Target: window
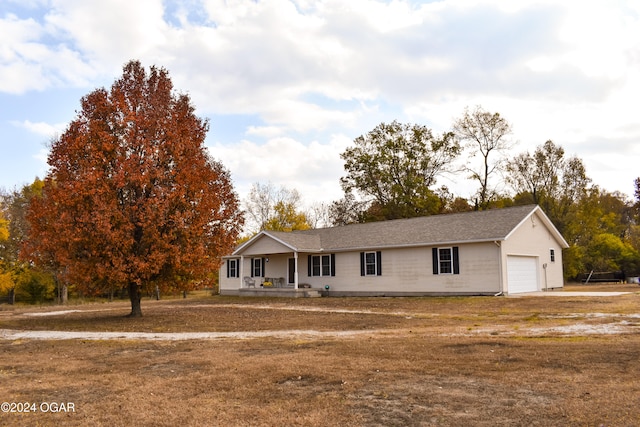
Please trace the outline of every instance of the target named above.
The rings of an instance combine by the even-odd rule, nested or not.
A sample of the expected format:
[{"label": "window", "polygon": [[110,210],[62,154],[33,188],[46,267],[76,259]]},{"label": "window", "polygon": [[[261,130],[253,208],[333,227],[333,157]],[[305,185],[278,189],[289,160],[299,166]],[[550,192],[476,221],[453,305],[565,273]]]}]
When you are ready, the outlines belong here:
[{"label": "window", "polygon": [[381,251],[375,252],[360,252],[361,276],[381,276]]},{"label": "window", "polygon": [[320,256],[312,256],[312,276],[320,276]]},{"label": "window", "polygon": [[433,248],[432,252],[433,274],[459,274],[459,247],[448,247],[446,248]]},{"label": "window", "polygon": [[323,255],[321,258],[322,264],[321,262],[322,272],[322,276],[330,276],[331,274],[331,259],[329,255]]},{"label": "window", "polygon": [[264,258],[252,258],[251,261],[251,276],[254,277],[263,277],[265,273],[264,262]]},{"label": "window", "polygon": [[550,249],[550,260],[551,262],[555,262],[555,251],[554,249]]},{"label": "window", "polygon": [[453,271],[453,265],[452,248],[442,248],[438,250],[439,254],[439,274],[451,274]]},{"label": "window", "polygon": [[239,260],[235,259],[229,259],[231,260],[227,260],[227,277],[234,278],[239,277]]},{"label": "window", "polygon": [[366,253],[365,254],[365,275],[375,275],[376,273],[376,254],[373,252],[368,252]]},{"label": "window", "polygon": [[335,276],[335,254],[331,254],[329,255],[309,255],[308,259],[309,271],[309,276]]}]

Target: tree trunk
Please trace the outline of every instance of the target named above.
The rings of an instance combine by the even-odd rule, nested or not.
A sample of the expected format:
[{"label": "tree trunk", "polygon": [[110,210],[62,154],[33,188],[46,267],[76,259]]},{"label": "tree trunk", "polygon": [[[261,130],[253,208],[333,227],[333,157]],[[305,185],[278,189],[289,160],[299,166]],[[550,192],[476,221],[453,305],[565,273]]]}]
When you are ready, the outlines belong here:
[{"label": "tree trunk", "polygon": [[66,283],[63,283],[62,285],[60,298],[61,302],[61,304],[66,305],[68,301],[68,287]]},{"label": "tree trunk", "polygon": [[140,287],[134,282],[129,283],[129,293],[131,304],[131,312],[127,317],[142,317],[141,306],[141,302]]},{"label": "tree trunk", "polygon": [[8,302],[10,305],[14,305],[15,303],[15,287],[14,287],[9,290],[9,298]]}]

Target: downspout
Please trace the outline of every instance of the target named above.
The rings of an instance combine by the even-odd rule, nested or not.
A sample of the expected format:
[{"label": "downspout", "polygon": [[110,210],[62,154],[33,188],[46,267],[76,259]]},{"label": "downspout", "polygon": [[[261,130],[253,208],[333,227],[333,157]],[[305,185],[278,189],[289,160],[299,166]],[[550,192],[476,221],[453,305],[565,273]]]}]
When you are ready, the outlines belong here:
[{"label": "downspout", "polygon": [[494,244],[498,247],[498,251],[499,281],[499,292],[494,295],[495,296],[499,296],[504,294],[504,279],[503,264],[502,259],[503,257],[501,243],[498,241],[494,241]]},{"label": "downspout", "polygon": [[240,257],[240,263],[239,272],[240,288],[242,288],[244,281],[244,257],[242,254]]}]

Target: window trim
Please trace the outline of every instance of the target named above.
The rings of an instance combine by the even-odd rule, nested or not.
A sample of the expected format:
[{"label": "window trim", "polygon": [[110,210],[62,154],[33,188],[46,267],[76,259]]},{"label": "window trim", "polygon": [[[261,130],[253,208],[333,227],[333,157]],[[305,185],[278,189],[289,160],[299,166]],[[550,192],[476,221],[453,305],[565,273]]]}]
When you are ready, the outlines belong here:
[{"label": "window trim", "polygon": [[239,269],[239,259],[228,259],[227,262],[227,277],[230,278],[237,278],[240,276]]},{"label": "window trim", "polygon": [[[438,274],[453,274],[453,247],[438,247]],[[442,256],[446,254],[448,255],[448,259]],[[443,271],[447,269],[449,271]]]},{"label": "window trim", "polygon": [[[444,274],[445,275],[455,275],[460,274],[459,255],[459,247],[455,246],[448,247],[432,247],[432,271],[434,275]],[[446,250],[448,249],[451,256],[449,263],[451,267],[451,272],[442,272],[441,266],[440,251],[442,250]]]},{"label": "window trim", "polygon": [[[257,257],[259,258],[251,258],[251,277],[265,277],[265,258],[261,258]],[[260,262],[259,263],[259,267],[257,269],[256,265],[256,261]]]},{"label": "window trim", "polygon": [[[321,255],[320,258],[320,276],[331,276],[331,256],[329,255]],[[327,261],[326,264],[326,272],[325,269],[325,260]]]},{"label": "window trim", "polygon": [[[330,277],[335,276],[335,254],[317,254],[315,255],[308,255],[308,277]],[[328,267],[328,271],[326,275],[325,273],[324,266]],[[328,265],[323,263],[324,259],[328,261]]]},{"label": "window trim", "polygon": [[[360,258],[361,276],[365,276],[369,277],[376,276],[382,276],[382,268],[381,251],[366,251],[364,252],[360,252]],[[374,254],[374,263],[369,265],[374,265],[374,273],[368,273],[367,268],[367,254]]]}]

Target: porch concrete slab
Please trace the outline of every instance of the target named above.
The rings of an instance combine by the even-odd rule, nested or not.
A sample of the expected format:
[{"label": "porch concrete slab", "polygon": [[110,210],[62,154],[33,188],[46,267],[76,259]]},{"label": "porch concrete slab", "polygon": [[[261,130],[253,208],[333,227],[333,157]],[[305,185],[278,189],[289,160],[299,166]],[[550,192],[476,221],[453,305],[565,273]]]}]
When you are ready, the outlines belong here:
[{"label": "porch concrete slab", "polygon": [[294,289],[292,288],[242,288],[238,290],[240,296],[251,296],[274,297],[300,298],[317,297],[321,296],[321,289],[305,288]]}]

